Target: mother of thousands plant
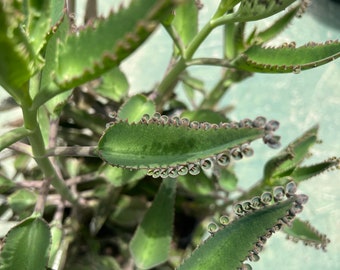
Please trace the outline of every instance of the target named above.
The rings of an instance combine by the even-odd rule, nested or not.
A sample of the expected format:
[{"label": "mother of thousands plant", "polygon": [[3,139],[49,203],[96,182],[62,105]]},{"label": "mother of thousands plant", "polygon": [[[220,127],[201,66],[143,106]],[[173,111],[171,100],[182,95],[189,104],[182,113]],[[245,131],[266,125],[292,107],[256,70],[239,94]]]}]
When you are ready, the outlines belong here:
[{"label": "mother of thousands plant", "polygon": [[[257,261],[264,245],[274,232],[281,230],[290,238],[325,250],[329,240],[326,235],[319,233],[311,224],[296,217],[303,209],[309,197],[296,191],[299,183],[339,165],[339,158],[332,158],[314,165],[300,166],[317,140],[318,125],[313,126],[266,163],[263,176],[253,188],[237,192],[237,178],[233,171],[233,163],[253,155],[252,142],[259,139],[272,148],[280,147],[280,138],[276,133],[280,122],[262,117],[233,121],[215,106],[230,87],[255,73],[295,73],[320,66],[340,57],[340,43],[334,40],[319,44],[312,42],[297,48],[294,42],[277,47],[266,47],[266,43],[278,35],[297,16],[303,15],[307,1],[221,0],[213,15],[200,30],[198,24],[200,1],[188,0],[135,0],[104,18],[94,18],[90,0],[85,17],[88,21],[85,27],[76,28],[69,15],[74,7],[62,1],[2,0],[0,6],[0,85],[11,96],[1,104],[3,111],[18,105],[22,112],[22,120],[10,124],[12,128],[0,136],[1,163],[10,157],[16,173],[12,174],[2,164],[0,168],[1,215],[1,238],[0,269],[132,269],[134,265],[140,269],[252,269],[246,261]],[[164,27],[173,42],[173,52],[165,77],[149,92],[128,96],[128,82],[119,65],[148,39],[157,27]],[[197,58],[195,52],[214,29],[224,28],[222,58]],[[223,72],[219,81],[212,90],[205,89],[201,80],[190,75],[189,67],[195,65],[222,66]],[[275,20],[261,30],[254,28],[250,32],[248,23],[276,15]],[[192,104],[181,103],[173,91],[180,84]],[[207,240],[201,241],[205,226],[211,235]],[[197,103],[198,94],[204,98]]]}]

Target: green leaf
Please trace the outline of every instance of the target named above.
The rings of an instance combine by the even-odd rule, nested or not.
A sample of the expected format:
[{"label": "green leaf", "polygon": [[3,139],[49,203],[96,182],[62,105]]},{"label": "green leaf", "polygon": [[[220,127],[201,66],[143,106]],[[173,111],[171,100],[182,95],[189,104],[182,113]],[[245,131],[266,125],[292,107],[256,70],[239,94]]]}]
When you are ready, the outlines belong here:
[{"label": "green leaf", "polygon": [[[261,138],[272,147],[277,147],[279,138],[271,134],[270,127],[271,123],[278,125],[278,121],[269,121],[266,125],[264,117],[259,117],[253,121],[246,119],[238,123],[221,123],[221,125],[207,123],[191,122],[187,119],[181,119],[177,117],[171,118],[155,113],[154,117],[144,116],[139,123],[127,123],[127,121],[116,119],[105,131],[98,144],[98,153],[102,159],[112,165],[129,168],[145,168],[156,169],[151,172],[154,177],[171,175],[175,178],[177,173],[181,175],[189,173],[194,175],[199,173],[200,167],[207,168],[215,163],[224,166],[228,165],[232,157],[237,160],[243,156],[248,156],[253,153],[252,149],[248,147],[248,143],[254,140]],[[255,127],[259,121],[262,127]],[[164,174],[160,171],[165,169]],[[168,167],[171,171],[167,171]]]},{"label": "green leaf", "polygon": [[205,122],[213,123],[218,124],[222,122],[227,122],[228,120],[225,116],[218,112],[213,111],[208,109],[201,109],[197,110],[189,111],[184,111],[181,115],[181,117],[186,118],[187,118],[192,121]]},{"label": "green leaf", "polygon": [[237,186],[238,179],[235,173],[228,169],[222,169],[219,174],[218,177],[218,182],[221,187],[222,188],[227,191],[230,192],[236,190]]},{"label": "green leaf", "polygon": [[149,269],[162,263],[168,259],[168,254],[170,249],[170,245],[172,237],[172,230],[174,214],[174,208],[176,188],[176,180],[172,179],[164,179],[156,196],[150,208],[145,215],[142,222],[138,227],[130,243],[130,250],[136,265],[140,268],[145,269]]},{"label": "green leaf", "polygon": [[256,42],[263,43],[271,40],[283,31],[289,24],[298,12],[300,8],[300,5],[297,6],[291,9],[285,14],[277,20],[270,26],[258,33],[255,37]]},{"label": "green leaf", "polygon": [[146,114],[153,114],[155,111],[155,104],[150,100],[149,100],[144,96],[139,94],[132,97],[125,102],[121,107],[118,112],[118,117],[123,120],[128,120],[129,123],[137,122]]},{"label": "green leaf", "polygon": [[282,230],[287,234],[287,238],[293,240],[294,242],[301,241],[306,245],[313,246],[317,248],[321,248],[326,251],[326,247],[330,241],[325,234],[322,234],[317,231],[308,221],[303,221],[299,219],[295,219],[290,227],[286,227]]},{"label": "green leaf", "polygon": [[340,42],[336,41],[330,41],[323,44],[319,44],[309,43],[303,46],[296,48],[293,46],[286,45],[274,48],[272,47],[265,48],[258,45],[252,46],[248,49],[240,56],[233,61],[232,63],[236,68],[252,72],[273,73],[298,73],[302,70],[310,69],[327,63],[334,60],[340,56]]},{"label": "green leaf", "polygon": [[26,219],[11,229],[7,235],[5,244],[1,251],[0,258],[0,270],[27,269],[44,270],[47,264],[48,258],[48,254],[50,243],[50,238],[51,238],[49,226],[44,220],[38,217],[31,217]]},{"label": "green leaf", "polygon": [[121,196],[116,205],[114,210],[109,217],[109,220],[114,223],[124,227],[128,227],[132,228],[137,226],[142,219],[147,209],[147,201],[144,199],[139,197]]},{"label": "green leaf", "polygon": [[[61,43],[65,42],[70,25],[69,19],[66,15],[63,16],[59,25],[55,33],[51,37],[48,42],[46,46],[45,57],[46,64],[42,70],[41,76],[40,87],[39,91],[35,97],[33,101],[33,106],[38,107],[44,103],[49,100],[46,106],[48,110],[52,115],[54,114],[58,115],[60,112],[58,109],[59,104],[63,104],[71,93],[69,91],[65,92],[65,91],[62,92],[58,86],[54,82],[52,77],[58,65],[58,57],[60,50]],[[50,98],[55,97],[52,99]]]},{"label": "green leaf", "polygon": [[159,20],[164,13],[169,11],[173,6],[173,1],[167,0],[158,1],[154,0],[135,0],[128,7],[121,9],[116,13],[111,13],[108,18],[96,21],[95,23],[76,34],[71,35],[61,47],[61,51],[58,57],[58,68],[56,74],[56,82],[64,89],[70,88],[93,79],[99,76],[110,69],[117,66],[124,59],[128,56],[145,41],[148,36],[153,32],[157,25]]},{"label": "green leaf", "polygon": [[22,28],[24,17],[22,13],[22,3],[17,0],[6,0],[0,2],[0,26],[1,24],[0,33],[0,84],[20,105],[22,100],[26,100],[28,97],[28,87],[27,83],[30,78],[35,72],[37,67],[41,64],[36,57]]},{"label": "green leaf", "polygon": [[172,24],[177,31],[177,33],[179,36],[184,47],[186,47],[191,41],[194,38],[198,31],[198,9],[196,5],[194,0],[188,0],[190,1],[186,1],[178,6],[175,11],[175,17],[172,22]]},{"label": "green leaf", "polygon": [[49,255],[48,267],[52,268],[55,261],[56,260],[58,260],[57,255],[58,252],[60,248],[63,238],[63,231],[61,227],[63,225],[59,224],[56,223],[51,226],[51,246],[50,250]]},{"label": "green leaf", "polygon": [[0,174],[0,194],[4,194],[6,192],[10,189],[14,187],[15,187],[15,182],[5,177]]},{"label": "green leaf", "polygon": [[215,190],[213,181],[210,179],[204,174],[200,174],[198,175],[188,175],[180,176],[179,175],[178,180],[181,186],[185,188],[188,192],[193,193],[199,195],[212,195]]},{"label": "green leaf", "polygon": [[65,2],[62,0],[56,0],[54,1],[27,1],[29,5],[27,9],[27,24],[26,31],[29,38],[30,43],[35,54],[38,54],[43,47],[46,43],[48,34],[50,33],[52,26],[58,22],[62,16]]},{"label": "green leaf", "polygon": [[[258,251],[253,251],[256,247],[256,243],[261,246],[267,237],[271,236],[271,231],[275,231],[277,226],[281,227],[283,225],[279,220],[283,218],[287,218],[287,213],[294,205],[298,197],[294,196],[285,201],[259,209],[260,210],[251,211],[238,219],[225,226],[217,232],[213,232],[213,236],[208,239],[200,246],[195,250],[189,258],[185,260],[178,270],[214,269],[219,270],[232,270],[237,269],[242,266],[242,262],[246,260],[248,256],[257,256]],[[214,228],[218,229],[217,224]]]},{"label": "green leaf", "polygon": [[302,167],[298,167],[292,172],[291,176],[296,182],[300,182],[318,175],[327,170],[329,170],[333,168],[339,168],[340,162],[338,158],[330,158],[330,159],[320,163]]},{"label": "green leaf", "polygon": [[7,201],[12,210],[21,217],[25,217],[29,216],[32,212],[37,199],[37,194],[25,189],[20,189],[8,196]]},{"label": "green leaf", "polygon": [[117,187],[123,186],[137,181],[143,178],[146,174],[146,172],[142,170],[128,170],[121,168],[109,166],[104,166],[100,171],[100,175],[104,176],[107,181],[114,186]]},{"label": "green leaf", "polygon": [[264,179],[267,183],[272,182],[270,183],[275,184],[275,179],[276,179],[291,175],[297,166],[301,164],[304,159],[308,157],[310,148],[315,144],[317,140],[317,135],[318,127],[317,125],[306,131],[303,135],[298,138],[291,143],[276,156],[271,159],[266,163],[264,171]]},{"label": "green leaf", "polygon": [[96,88],[96,92],[101,95],[105,97],[109,98],[117,102],[120,102],[127,94],[127,93],[129,86],[127,79],[124,73],[117,67],[109,71],[104,74],[103,75],[101,84]]},{"label": "green leaf", "polygon": [[284,0],[280,1],[264,0],[242,0],[238,9],[235,15],[238,21],[246,22],[249,21],[259,20],[273,15],[283,10],[297,0]]},{"label": "green leaf", "polygon": [[1,151],[14,143],[22,139],[31,134],[32,131],[28,130],[27,129],[23,127],[19,127],[11,130],[1,135],[0,136],[0,151]]}]

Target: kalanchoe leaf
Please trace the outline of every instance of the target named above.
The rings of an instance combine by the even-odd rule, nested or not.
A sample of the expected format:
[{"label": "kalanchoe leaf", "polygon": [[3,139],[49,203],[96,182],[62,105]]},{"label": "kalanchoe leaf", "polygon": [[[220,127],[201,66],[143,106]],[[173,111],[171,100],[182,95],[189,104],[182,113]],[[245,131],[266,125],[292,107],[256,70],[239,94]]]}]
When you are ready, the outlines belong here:
[{"label": "kalanchoe leaf", "polygon": [[32,131],[29,130],[23,127],[21,127],[9,131],[5,133],[0,136],[0,151],[1,151],[12,144],[27,136],[31,134]]},{"label": "kalanchoe leaf", "polygon": [[183,3],[176,8],[174,20],[173,19],[172,24],[176,30],[184,47],[186,47],[191,41],[194,38],[198,31],[198,10],[195,4],[195,1],[191,0]]},{"label": "kalanchoe leaf", "polygon": [[276,184],[276,179],[291,175],[298,165],[300,165],[304,159],[308,157],[309,153],[309,149],[316,143],[317,139],[316,134],[317,136],[318,126],[315,126],[308,130],[301,136],[291,143],[276,156],[271,159],[266,163],[264,171],[264,179],[267,183]]},{"label": "kalanchoe leaf", "polygon": [[311,43],[311,42],[301,47],[295,48],[295,43],[288,44],[284,44],[280,47],[269,47],[265,48],[259,45],[253,45],[248,49],[234,61],[232,63],[236,68],[252,72],[271,73],[298,73],[302,70],[310,69],[327,63],[334,60],[340,56],[340,43],[337,41],[328,41],[323,44]]},{"label": "kalanchoe leaf", "polygon": [[22,3],[18,1],[1,1],[0,6],[0,85],[20,104],[21,100],[26,98],[28,94],[28,89],[26,84],[30,78],[41,65],[41,59],[38,59],[34,53],[27,37],[22,28],[24,17],[22,13]]},{"label": "kalanchoe leaf", "polygon": [[109,15],[108,18],[98,21],[76,34],[71,35],[63,45],[59,56],[58,67],[56,74],[56,82],[64,89],[70,88],[95,78],[117,65],[146,40],[146,39],[155,29],[162,14],[169,11],[173,7],[174,1],[166,0],[159,1],[153,0],[144,1],[138,0],[132,2],[129,6]]},{"label": "kalanchoe leaf", "polygon": [[[208,239],[192,253],[190,257],[184,261],[182,265],[178,268],[179,270],[204,269],[227,269],[225,270],[237,269],[242,266],[242,262],[248,259],[256,262],[259,258],[258,254],[260,253],[267,239],[274,233],[282,228],[287,223],[291,223],[297,213],[297,209],[301,210],[308,196],[304,195],[290,195],[284,200],[274,204],[272,199],[276,195],[268,192],[261,196],[257,196],[248,201],[241,202],[235,205],[236,214],[240,217],[229,223],[229,218],[220,218],[222,227],[219,231],[217,224],[210,225],[208,229],[213,236]],[[264,204],[262,198],[270,194],[270,199]]]},{"label": "kalanchoe leaf", "polygon": [[294,17],[298,12],[300,8],[300,5],[296,6],[291,9],[285,14],[277,20],[269,27],[263,30],[256,35],[255,36],[255,41],[258,43],[263,43],[268,41],[272,39],[282,32],[288,25],[292,20]]},{"label": "kalanchoe leaf", "polygon": [[334,157],[320,163],[307,166],[299,167],[298,167],[292,172],[291,177],[293,177],[296,182],[300,182],[302,181],[318,175],[325,171],[335,168],[339,168],[340,160],[339,158]]},{"label": "kalanchoe leaf", "polygon": [[118,118],[122,120],[126,120],[130,123],[137,122],[146,114],[151,115],[155,113],[155,105],[153,101],[149,100],[143,95],[135,95],[126,101],[120,108],[117,114]]},{"label": "kalanchoe leaf", "polygon": [[175,177],[189,173],[195,175],[199,172],[200,168],[208,169],[214,164],[223,166],[227,166],[232,159],[238,160],[252,152],[249,143],[254,140],[261,138],[270,146],[276,146],[278,142],[276,136],[271,135],[274,131],[270,120],[267,124],[261,122],[261,126],[258,126],[258,118],[253,121],[247,119],[238,123],[234,122],[227,123],[213,124],[206,122],[201,122],[191,121],[185,118],[174,117],[170,118],[167,116],[156,113],[152,116],[146,115],[137,123],[129,123],[124,120],[116,119],[105,131],[98,144],[98,153],[103,160],[114,166],[130,168],[143,168],[150,169],[149,173],[154,177]]},{"label": "kalanchoe leaf", "polygon": [[287,227],[286,226],[283,230],[287,235],[287,239],[293,240],[295,242],[302,241],[305,245],[312,246],[316,247],[317,249],[322,248],[326,252],[326,248],[330,241],[325,234],[322,234],[315,229],[308,221],[303,221],[297,218],[292,222],[291,226]]},{"label": "kalanchoe leaf", "polygon": [[5,244],[2,248],[0,255],[0,270],[23,269],[45,269],[48,259],[48,255],[50,243],[50,238],[51,238],[49,226],[45,221],[38,217],[31,217],[24,220],[10,230],[6,236]]},{"label": "kalanchoe leaf", "polygon": [[237,17],[238,21],[250,21],[262,19],[273,15],[283,10],[297,0],[284,0],[280,1],[264,0],[242,0],[239,8],[235,14],[235,17]]},{"label": "kalanchoe leaf", "polygon": [[101,84],[95,89],[97,93],[103,96],[111,99],[115,101],[116,102],[120,102],[127,94],[129,86],[128,81],[124,73],[117,67],[109,71],[104,74],[103,73]]},{"label": "kalanchoe leaf", "polygon": [[176,189],[176,180],[172,179],[164,179],[156,196],[150,208],[145,215],[142,222],[138,227],[130,243],[130,250],[137,266],[143,269],[149,269],[166,261],[168,257],[172,235],[172,230],[174,214],[174,208]]}]

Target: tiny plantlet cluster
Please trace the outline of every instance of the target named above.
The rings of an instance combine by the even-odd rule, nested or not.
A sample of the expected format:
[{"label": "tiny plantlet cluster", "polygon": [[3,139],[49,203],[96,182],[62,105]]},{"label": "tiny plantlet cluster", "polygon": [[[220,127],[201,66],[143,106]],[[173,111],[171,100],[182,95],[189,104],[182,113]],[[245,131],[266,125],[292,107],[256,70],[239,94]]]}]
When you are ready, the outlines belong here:
[{"label": "tiny plantlet cluster", "polygon": [[[306,40],[306,45],[297,47],[294,40],[272,48],[267,45],[308,8],[309,0],[219,0],[214,14],[199,29],[198,22],[204,3],[196,0],[131,0],[103,17],[98,17],[95,6],[97,1],[88,1],[83,26],[76,26],[73,15],[77,1],[2,0],[0,5],[0,86],[9,96],[0,104],[2,111],[20,108],[22,115],[18,120],[6,123],[10,128],[0,134],[0,270],[27,269],[86,269],[138,269],[221,270],[252,269],[251,265],[266,255],[264,248],[267,240],[279,230],[289,239],[326,251],[330,239],[310,223],[298,217],[308,200],[308,196],[299,192],[299,184],[326,171],[339,168],[340,158],[333,157],[312,165],[301,165],[310,155],[312,146],[319,142],[317,124],[286,146],[282,146],[278,132],[280,119],[270,121],[264,116],[240,120],[230,119],[229,110],[218,109],[218,104],[229,88],[256,73],[299,73],[336,60],[340,55],[340,42],[331,40],[320,43]],[[171,39],[173,52],[164,78],[152,89],[129,96],[128,75],[119,66],[143,44],[148,45],[148,37],[158,28],[163,28]],[[234,164],[246,158],[257,158],[252,145],[257,140],[277,151],[265,164],[262,178],[245,191],[238,188]],[[221,58],[196,57],[195,53],[215,28],[223,28]],[[202,80],[190,74],[190,67],[198,65],[221,67],[220,79],[213,89],[206,89]],[[259,30],[248,23],[267,18],[272,22]],[[188,96],[188,105],[177,96],[179,90]]]}]

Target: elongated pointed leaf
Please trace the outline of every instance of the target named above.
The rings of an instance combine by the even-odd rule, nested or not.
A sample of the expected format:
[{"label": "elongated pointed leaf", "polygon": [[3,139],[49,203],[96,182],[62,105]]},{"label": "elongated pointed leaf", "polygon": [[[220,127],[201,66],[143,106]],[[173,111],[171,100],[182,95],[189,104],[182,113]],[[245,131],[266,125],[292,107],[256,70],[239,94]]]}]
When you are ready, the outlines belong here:
[{"label": "elongated pointed leaf", "polygon": [[116,13],[110,14],[108,18],[98,21],[92,26],[86,28],[79,33],[72,35],[68,38],[66,43],[61,46],[61,51],[58,58],[58,69],[56,73],[56,80],[60,86],[64,89],[70,88],[95,78],[112,68],[118,65],[121,61],[132,53],[153,31],[156,27],[160,18],[164,12],[168,12],[173,6],[173,1],[167,0],[158,1],[154,0],[137,0],[132,2],[129,6],[120,10]]},{"label": "elongated pointed leaf", "polygon": [[36,70],[36,65],[38,62],[29,43],[28,39],[22,28],[24,17],[22,13],[22,3],[18,1],[5,0],[0,2],[0,79],[0,83],[5,90],[19,103],[21,99],[28,95],[28,89],[25,84]]},{"label": "elongated pointed leaf", "polygon": [[38,217],[31,217],[26,219],[11,229],[6,236],[6,241],[4,246],[1,251],[0,258],[0,270],[29,269],[42,270],[46,269],[47,262],[50,243],[50,230],[48,225],[45,221]]},{"label": "elongated pointed leaf", "polygon": [[276,156],[271,159],[266,163],[264,171],[264,179],[267,183],[271,182],[272,184],[275,183],[275,179],[276,179],[291,175],[297,166],[301,164],[303,160],[307,157],[310,149],[317,141],[317,136],[318,126],[315,126],[308,130],[301,136],[295,140],[284,149]]},{"label": "elongated pointed leaf", "polygon": [[340,163],[339,159],[337,158],[330,158],[330,159],[320,163],[307,166],[299,167],[298,167],[292,172],[291,176],[296,182],[300,182],[302,181],[318,175],[330,169],[339,167]]},{"label": "elongated pointed leaf", "polygon": [[284,0],[280,1],[264,0],[242,0],[239,8],[235,14],[235,17],[237,17],[238,21],[242,21],[244,22],[248,21],[259,20],[273,15],[283,10],[287,7],[293,3],[297,0]]},{"label": "elongated pointed leaf", "polygon": [[[65,102],[68,97],[71,93],[67,92],[62,93],[55,97],[61,90],[55,84],[53,80],[52,75],[57,67],[58,63],[58,56],[60,51],[59,44],[65,42],[70,25],[69,19],[65,14],[61,20],[57,30],[56,31],[49,40],[46,46],[45,57],[46,63],[42,71],[41,76],[41,80],[39,92],[35,97],[33,102],[36,107],[44,103],[49,100],[46,106],[48,110],[52,115],[60,113],[60,110],[57,110],[58,106],[64,102]],[[50,98],[54,97],[53,99]]]},{"label": "elongated pointed leaf", "polygon": [[325,234],[322,234],[317,231],[309,222],[303,221],[297,218],[293,222],[291,226],[287,227],[286,227],[282,230],[287,234],[287,238],[292,240],[296,242],[300,240],[301,241],[305,244],[307,245],[314,246],[317,248],[321,248],[325,251],[326,247],[330,241]]},{"label": "elongated pointed leaf", "polygon": [[167,260],[172,236],[172,232],[174,212],[175,193],[176,187],[176,180],[172,179],[164,179],[156,196],[151,207],[145,215],[142,222],[138,227],[130,244],[130,250],[137,266],[142,269],[149,269],[162,263]]},{"label": "elongated pointed leaf", "polygon": [[266,42],[272,39],[282,32],[288,25],[292,20],[297,13],[300,7],[301,6],[296,6],[290,10],[285,14],[277,20],[269,27],[263,30],[256,35],[256,41],[260,43]]},{"label": "elongated pointed leaf", "polygon": [[327,63],[334,60],[340,56],[340,42],[336,41],[330,41],[323,44],[318,44],[310,43],[300,47],[296,48],[293,46],[285,45],[281,47],[274,48],[270,47],[266,48],[256,45],[252,46],[233,62],[233,65],[237,68],[251,72],[274,73],[298,73],[302,70],[310,69]]},{"label": "elongated pointed leaf", "polygon": [[46,43],[48,34],[52,31],[52,27],[61,19],[63,12],[65,1],[63,0],[57,0],[53,1],[28,1],[27,15],[26,13],[28,25],[26,26],[26,30],[32,47],[35,54],[39,53],[39,52],[43,47]]},{"label": "elongated pointed leaf", "polygon": [[177,31],[177,32],[183,44],[185,48],[186,47],[198,32],[198,10],[194,0],[190,0],[183,3],[176,8],[175,13],[175,17],[172,23],[172,24]]},{"label": "elongated pointed leaf", "polygon": [[[104,160],[112,165],[129,168],[146,168],[155,169],[153,176],[156,178],[158,173],[163,177],[170,175],[175,176],[176,173],[183,175],[189,172],[192,174],[198,174],[201,166],[204,168],[210,167],[214,163],[224,166],[228,165],[232,157],[236,159],[241,159],[243,155],[248,156],[253,153],[252,149],[248,147],[248,143],[254,140],[261,138],[272,147],[278,146],[278,137],[272,135],[270,128],[272,121],[265,123],[265,119],[261,117],[252,121],[247,119],[238,123],[221,123],[221,125],[207,123],[191,122],[188,119],[172,118],[155,113],[153,117],[145,116],[137,123],[128,123],[119,119],[115,122],[105,131],[98,144],[98,153]],[[262,127],[256,127],[259,118],[260,120]],[[159,169],[165,169],[164,174],[160,173]],[[166,171],[169,168],[171,172]],[[275,120],[274,123],[279,124]]]},{"label": "elongated pointed leaf", "polygon": [[195,250],[189,258],[185,260],[178,270],[214,269],[217,270],[231,270],[238,269],[247,258],[259,254],[256,250],[256,244],[262,246],[267,237],[270,237],[275,228],[280,224],[278,228],[283,224],[278,220],[287,218],[287,212],[294,207],[297,197],[293,196],[285,201],[250,212],[235,220],[218,231],[213,233],[214,235],[208,239],[200,246]]},{"label": "elongated pointed leaf", "polygon": [[9,131],[4,134],[0,135],[0,151],[18,141],[23,138],[27,136],[32,132],[23,127],[21,127]]}]

